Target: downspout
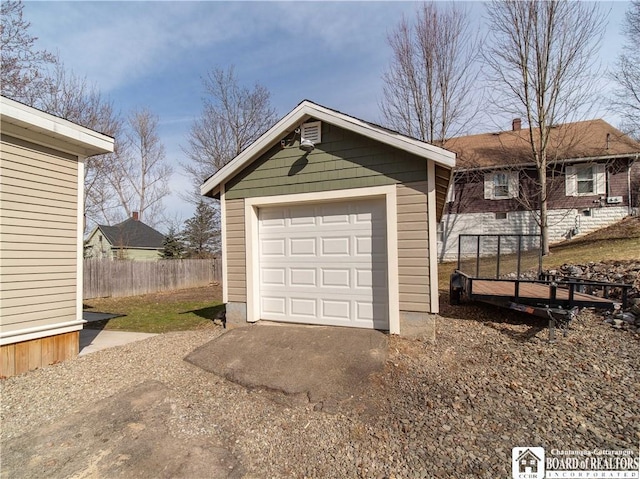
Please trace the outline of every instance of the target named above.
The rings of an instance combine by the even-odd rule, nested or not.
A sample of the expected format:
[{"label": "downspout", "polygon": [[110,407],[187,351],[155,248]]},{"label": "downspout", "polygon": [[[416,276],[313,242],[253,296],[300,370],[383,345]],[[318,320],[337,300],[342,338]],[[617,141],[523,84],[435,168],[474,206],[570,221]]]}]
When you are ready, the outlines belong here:
[{"label": "downspout", "polygon": [[633,212],[632,204],[633,204],[632,200],[631,177],[631,172],[632,166],[638,159],[640,155],[636,153],[635,159],[631,159],[628,163],[627,175],[628,197],[628,215],[631,216]]}]

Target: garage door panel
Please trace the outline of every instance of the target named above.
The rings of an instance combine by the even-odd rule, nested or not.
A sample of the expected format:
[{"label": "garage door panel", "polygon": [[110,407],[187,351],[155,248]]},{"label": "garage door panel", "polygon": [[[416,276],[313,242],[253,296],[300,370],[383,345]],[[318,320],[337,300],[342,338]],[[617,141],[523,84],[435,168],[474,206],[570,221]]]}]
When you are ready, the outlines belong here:
[{"label": "garage door panel", "polygon": [[320,300],[321,308],[321,318],[334,319],[349,321],[351,318],[351,302],[347,299],[343,300],[334,299],[330,300]]},{"label": "garage door panel", "polygon": [[349,256],[351,251],[350,244],[350,238],[344,236],[340,237],[325,237],[320,239],[321,243],[321,256],[334,256],[338,255],[343,256]]},{"label": "garage door panel", "polygon": [[282,297],[277,297],[262,295],[261,301],[262,311],[267,314],[271,315],[280,316],[285,319],[286,315],[286,299]]},{"label": "garage door panel", "polygon": [[321,268],[321,279],[320,286],[324,288],[338,287],[349,288],[352,286],[351,276],[352,276],[350,268],[344,268],[340,269],[336,268]]},{"label": "garage door panel", "polygon": [[261,318],[282,321],[388,329],[388,303],[385,205],[383,199],[375,200],[356,200],[348,202],[261,208],[259,214],[260,280]]},{"label": "garage door panel", "polygon": [[261,254],[264,256],[271,256],[284,257],[286,249],[285,248],[285,240],[280,238],[278,239],[260,239]]},{"label": "garage door panel", "polygon": [[292,297],[289,301],[290,307],[289,311],[292,317],[302,317],[309,318],[313,319],[317,317],[317,300],[313,299]]},{"label": "garage door panel", "polygon": [[276,286],[281,287],[286,286],[286,268],[261,268],[261,277],[263,285],[272,286]]},{"label": "garage door panel", "polygon": [[275,209],[269,209],[264,212],[264,214],[261,214],[261,228],[268,230],[273,228],[284,227],[285,225],[285,213],[283,210]]},{"label": "garage door panel", "polygon": [[317,272],[316,268],[302,268],[293,266],[289,268],[289,285],[294,286],[300,286],[305,287],[309,286],[313,287],[317,287]]},{"label": "garage door panel", "polygon": [[289,240],[289,254],[291,257],[300,256],[317,256],[316,238],[293,238]]}]

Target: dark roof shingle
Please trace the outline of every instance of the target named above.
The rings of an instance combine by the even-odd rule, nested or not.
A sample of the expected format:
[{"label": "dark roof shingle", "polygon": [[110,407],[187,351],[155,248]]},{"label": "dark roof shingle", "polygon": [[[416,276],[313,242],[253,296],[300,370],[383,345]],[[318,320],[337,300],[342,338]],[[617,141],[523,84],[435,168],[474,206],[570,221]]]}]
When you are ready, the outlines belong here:
[{"label": "dark roof shingle", "polygon": [[123,222],[113,226],[103,225],[97,225],[111,245],[119,247],[132,248],[149,248],[158,249],[163,247],[164,235],[151,227],[138,220],[130,218]]}]

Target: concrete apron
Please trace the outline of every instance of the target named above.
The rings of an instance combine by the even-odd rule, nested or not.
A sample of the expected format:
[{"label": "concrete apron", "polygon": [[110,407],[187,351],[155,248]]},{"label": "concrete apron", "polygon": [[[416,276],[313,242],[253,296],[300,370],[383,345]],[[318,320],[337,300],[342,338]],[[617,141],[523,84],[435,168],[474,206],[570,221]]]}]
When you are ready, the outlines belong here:
[{"label": "concrete apron", "polygon": [[151,337],[156,336],[156,334],[131,332],[113,331],[90,329],[84,328],[80,333],[79,357],[80,356],[116,346],[120,346]]},{"label": "concrete apron", "polygon": [[188,355],[185,360],[197,366],[248,388],[258,388],[283,393],[290,398],[297,398],[307,402],[318,404],[320,409],[327,409],[322,406],[335,405],[360,393],[366,388],[370,376],[384,368],[388,347],[388,336],[378,331],[343,327],[289,325],[261,322],[254,325],[233,329],[198,348]]}]

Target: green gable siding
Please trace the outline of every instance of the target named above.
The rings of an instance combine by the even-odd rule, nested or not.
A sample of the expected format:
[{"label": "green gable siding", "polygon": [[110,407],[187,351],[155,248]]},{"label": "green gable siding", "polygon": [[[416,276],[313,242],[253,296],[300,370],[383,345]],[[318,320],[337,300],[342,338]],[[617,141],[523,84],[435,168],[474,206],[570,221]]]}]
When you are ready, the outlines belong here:
[{"label": "green gable siding", "polygon": [[385,185],[426,180],[426,160],[354,133],[322,122],[322,140],[310,154],[306,154],[298,148],[298,141],[284,148],[277,144],[226,184],[225,191],[226,199],[238,199],[242,198],[313,192]]}]

